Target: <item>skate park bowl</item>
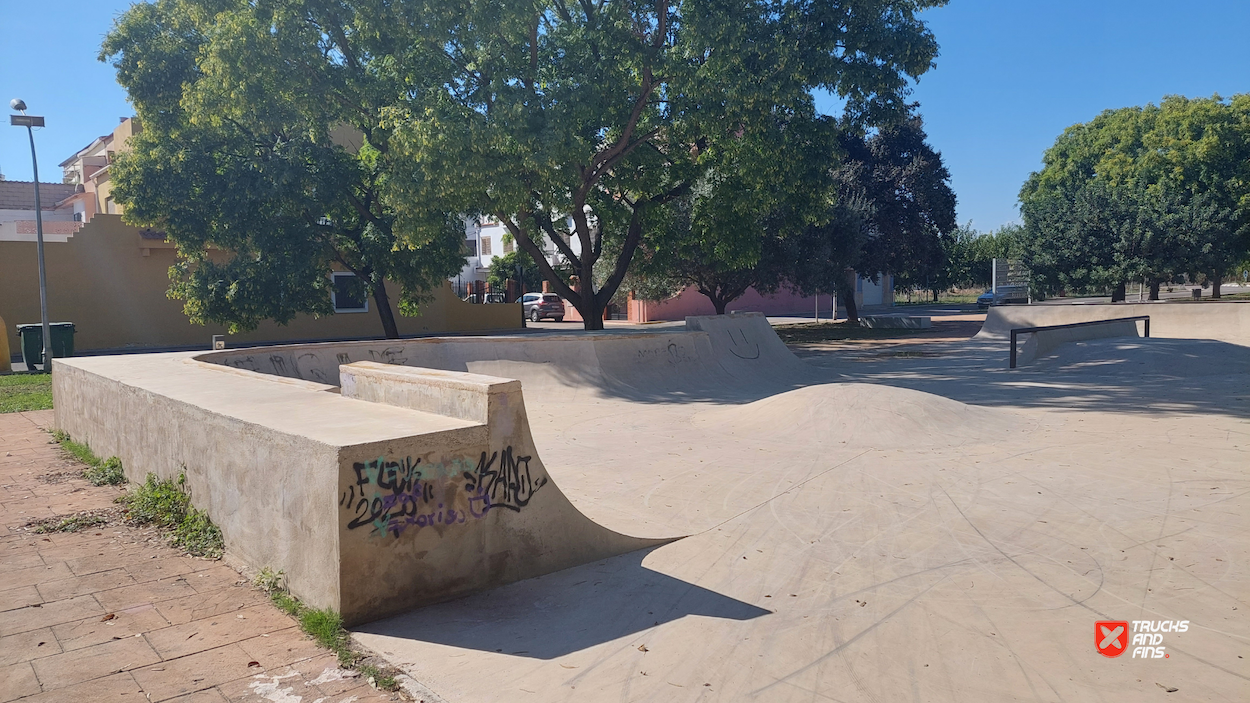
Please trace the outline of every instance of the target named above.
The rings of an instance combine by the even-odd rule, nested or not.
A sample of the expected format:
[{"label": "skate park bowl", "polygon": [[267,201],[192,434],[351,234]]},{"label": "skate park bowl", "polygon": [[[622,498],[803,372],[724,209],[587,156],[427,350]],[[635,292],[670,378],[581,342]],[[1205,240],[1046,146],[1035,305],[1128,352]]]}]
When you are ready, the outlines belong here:
[{"label": "skate park bowl", "polygon": [[[899,351],[796,357],[757,313],[688,319],[684,330],[376,341],[55,360],[56,424],[101,455],[119,456],[130,480],[185,471],[193,500],[222,528],[230,558],[252,569],[282,569],[295,596],[342,613],[356,638],[449,701],[750,700],[1100,701],[1163,694],[1156,684],[1179,687],[1184,700],[1243,700],[1250,691],[1245,603],[1250,596],[1250,484],[1245,461],[1250,444],[1245,305],[1214,306],[1038,306],[992,309],[978,338]],[[1151,315],[1151,339],[1128,335],[1061,343],[1016,372],[1006,369],[1009,329],[1137,315]],[[1165,636],[1168,659],[1103,658],[1088,641],[1096,621],[1190,621],[1187,633]],[[1172,315],[1172,308],[1192,308],[1199,321]]]}]

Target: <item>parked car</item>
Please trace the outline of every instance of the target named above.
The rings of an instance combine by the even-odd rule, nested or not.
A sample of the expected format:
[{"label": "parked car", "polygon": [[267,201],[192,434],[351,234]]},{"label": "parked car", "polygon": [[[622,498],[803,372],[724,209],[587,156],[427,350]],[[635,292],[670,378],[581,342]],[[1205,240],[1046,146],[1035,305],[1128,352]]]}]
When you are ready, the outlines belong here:
[{"label": "parked car", "polygon": [[1021,285],[1012,285],[1010,286],[999,286],[998,291],[988,290],[977,298],[977,304],[980,309],[986,309],[991,306],[1014,304],[1029,304],[1029,286]]},{"label": "parked car", "polygon": [[537,322],[545,318],[550,318],[562,323],[565,313],[564,303],[558,294],[550,293],[528,293],[523,295],[522,300],[523,313],[529,320]]}]

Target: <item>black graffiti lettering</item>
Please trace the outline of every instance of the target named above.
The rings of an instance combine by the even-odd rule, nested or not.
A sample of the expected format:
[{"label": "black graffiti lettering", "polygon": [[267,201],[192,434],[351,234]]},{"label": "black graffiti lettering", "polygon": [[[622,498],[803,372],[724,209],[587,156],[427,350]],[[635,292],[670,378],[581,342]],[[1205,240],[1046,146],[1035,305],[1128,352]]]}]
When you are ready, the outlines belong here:
[{"label": "black graffiti lettering", "polygon": [[356,517],[348,525],[349,530],[356,529],[370,524],[382,517],[384,511],[382,505],[383,502],[381,498],[375,498],[371,501],[362,497],[357,504],[355,508]]},{"label": "black graffiti lettering", "polygon": [[397,495],[408,492],[412,488],[414,480],[419,473],[414,469],[420,462],[420,458],[413,462],[412,458],[407,458],[403,461],[389,461],[382,464],[378,474],[377,484],[379,488],[390,491]]},{"label": "black graffiti lettering", "polygon": [[357,462],[353,464],[353,470],[355,471],[357,479],[356,481],[356,485],[366,485],[370,483],[370,479],[366,471],[369,466],[376,463],[372,461],[367,463],[363,463]]},{"label": "black graffiti lettering", "polygon": [[227,360],[227,365],[237,368],[256,372],[260,371],[259,367],[253,357],[249,355],[245,357]]},{"label": "black graffiti lettering", "polygon": [[[435,465],[430,472],[439,482],[423,477],[421,459],[388,460],[384,457],[352,464],[354,479],[340,495],[339,505],[354,514],[346,529],[352,530],[371,525],[374,534],[398,536],[408,528],[462,524],[471,519],[480,519],[492,508],[503,508],[516,512],[528,505],[534,495],[549,480],[544,476],[534,477],[530,465],[532,456],[518,456],[511,445],[499,452],[482,452],[475,470],[456,477],[446,476],[443,464]],[[443,500],[462,501],[459,508],[436,501],[436,495]]]},{"label": "black graffiti lettering", "polygon": [[738,329],[738,333],[741,338],[741,342],[734,338],[733,329],[728,332],[731,343],[730,352],[739,358],[746,360],[757,360],[760,356],[759,344],[752,344],[748,339],[744,331]]},{"label": "black graffiti lettering", "polygon": [[[474,473],[465,473],[467,492],[471,494],[470,504],[478,518],[493,508],[504,508],[517,512],[527,505],[537,491],[548,482],[545,476],[533,479],[529,464],[532,456],[515,456],[513,447],[509,446],[502,453],[496,452],[487,457],[487,452],[482,452],[477,468]],[[500,459],[498,469],[494,468],[496,459]]]}]

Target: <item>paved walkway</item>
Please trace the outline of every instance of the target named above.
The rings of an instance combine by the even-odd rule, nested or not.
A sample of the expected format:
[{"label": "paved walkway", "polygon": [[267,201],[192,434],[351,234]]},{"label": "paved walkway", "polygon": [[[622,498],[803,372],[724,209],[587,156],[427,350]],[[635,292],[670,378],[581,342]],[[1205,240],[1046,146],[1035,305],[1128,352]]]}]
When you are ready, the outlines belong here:
[{"label": "paved walkway", "polygon": [[237,572],[222,562],[191,558],[166,545],[155,531],[112,522],[76,533],[37,534],[25,525],[35,520],[89,510],[110,510],[121,489],[92,486],[80,477],[83,466],[65,457],[44,429],[52,423],[52,411],[0,415],[0,703],[67,701],[78,703],[138,702],[221,703],[228,701],[275,701],[283,703],[369,703],[398,699],[375,690],[353,672],[338,670],[336,658],[302,634],[294,620],[275,608]]}]

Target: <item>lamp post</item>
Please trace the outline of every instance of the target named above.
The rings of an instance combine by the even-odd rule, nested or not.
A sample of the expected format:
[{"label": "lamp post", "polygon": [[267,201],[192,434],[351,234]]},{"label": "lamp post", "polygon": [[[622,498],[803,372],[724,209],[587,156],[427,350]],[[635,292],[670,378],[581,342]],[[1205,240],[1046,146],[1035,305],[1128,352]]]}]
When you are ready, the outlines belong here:
[{"label": "lamp post", "polygon": [[10,104],[13,110],[21,112],[21,115],[11,115],[11,126],[23,126],[27,128],[31,148],[35,201],[36,232],[43,348],[42,363],[44,373],[50,372],[52,351],[46,289],[46,277],[39,182],[35,144],[33,136],[33,127],[44,127],[44,117],[27,115],[25,102],[20,99],[13,99]]}]

